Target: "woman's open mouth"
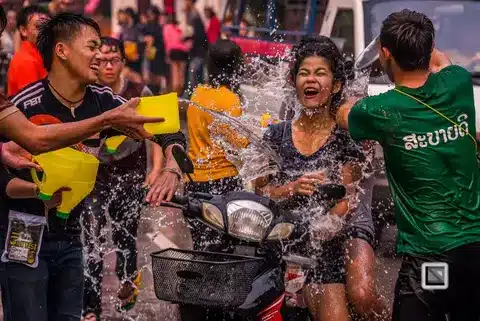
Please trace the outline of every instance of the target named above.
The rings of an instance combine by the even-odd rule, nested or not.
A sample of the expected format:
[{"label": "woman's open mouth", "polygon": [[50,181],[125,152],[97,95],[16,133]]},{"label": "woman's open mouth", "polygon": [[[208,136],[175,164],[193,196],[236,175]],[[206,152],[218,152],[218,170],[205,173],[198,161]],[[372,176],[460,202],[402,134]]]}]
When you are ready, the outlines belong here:
[{"label": "woman's open mouth", "polygon": [[320,90],[316,88],[310,87],[309,87],[304,90],[304,94],[306,99],[313,99],[317,97],[317,96],[320,92]]}]

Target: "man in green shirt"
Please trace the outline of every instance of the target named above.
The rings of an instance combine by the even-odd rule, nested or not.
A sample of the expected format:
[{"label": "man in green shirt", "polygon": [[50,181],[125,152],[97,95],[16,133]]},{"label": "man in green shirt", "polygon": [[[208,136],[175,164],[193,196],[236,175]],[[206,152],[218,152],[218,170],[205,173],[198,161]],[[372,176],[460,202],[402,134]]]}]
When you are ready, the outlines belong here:
[{"label": "man in green shirt", "polygon": [[[374,140],[379,142],[383,148],[388,179],[395,205],[398,230],[398,252],[404,256],[396,287],[393,317],[395,321],[431,321],[443,320],[456,321],[480,321],[480,175],[476,158],[475,127],[475,111],[472,80],[469,72],[462,68],[451,64],[447,57],[434,48],[434,28],[432,22],[423,14],[407,10],[392,14],[384,20],[381,28],[379,58],[383,68],[395,85],[395,89],[379,95],[364,98],[356,102],[353,98],[345,102],[339,109],[337,116],[338,123],[349,130],[352,137],[357,140]],[[442,262],[448,264],[448,270],[443,270],[449,279],[448,289],[428,289],[432,278],[425,278],[422,286],[422,265],[427,262]]]}]

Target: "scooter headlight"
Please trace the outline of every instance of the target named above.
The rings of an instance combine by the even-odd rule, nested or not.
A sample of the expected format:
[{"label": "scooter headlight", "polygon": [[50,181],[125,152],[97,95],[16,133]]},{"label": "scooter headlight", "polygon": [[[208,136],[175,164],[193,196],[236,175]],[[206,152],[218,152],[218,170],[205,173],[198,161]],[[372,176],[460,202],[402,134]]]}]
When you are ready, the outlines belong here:
[{"label": "scooter headlight", "polygon": [[222,229],[224,228],[224,223],[222,214],[220,209],[213,205],[208,203],[203,203],[202,206],[202,215],[206,222],[207,222],[213,226]]},{"label": "scooter headlight", "polygon": [[280,223],[276,225],[275,225],[267,237],[267,240],[281,240],[289,238],[292,233],[294,229],[294,224],[288,223]]},{"label": "scooter headlight", "polygon": [[229,234],[246,240],[259,242],[263,239],[273,219],[273,213],[266,207],[256,202],[247,200],[236,200],[227,204],[228,230]]}]

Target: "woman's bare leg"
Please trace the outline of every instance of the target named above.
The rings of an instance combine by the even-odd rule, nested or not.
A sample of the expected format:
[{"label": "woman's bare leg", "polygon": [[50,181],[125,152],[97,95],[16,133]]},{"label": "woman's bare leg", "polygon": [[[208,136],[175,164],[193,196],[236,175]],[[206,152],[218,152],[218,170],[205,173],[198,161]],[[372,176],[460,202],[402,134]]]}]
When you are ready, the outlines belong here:
[{"label": "woman's bare leg", "polygon": [[347,294],[349,301],[353,306],[357,314],[365,321],[385,321],[390,320],[390,314],[387,309],[383,300],[377,292],[376,288],[375,267],[375,254],[370,244],[362,239],[355,238],[346,242],[346,272]]},{"label": "woman's bare leg", "polygon": [[347,303],[345,288],[345,284],[326,284],[322,285],[318,284],[310,284],[305,289],[305,298],[310,312],[314,321],[350,321]]}]

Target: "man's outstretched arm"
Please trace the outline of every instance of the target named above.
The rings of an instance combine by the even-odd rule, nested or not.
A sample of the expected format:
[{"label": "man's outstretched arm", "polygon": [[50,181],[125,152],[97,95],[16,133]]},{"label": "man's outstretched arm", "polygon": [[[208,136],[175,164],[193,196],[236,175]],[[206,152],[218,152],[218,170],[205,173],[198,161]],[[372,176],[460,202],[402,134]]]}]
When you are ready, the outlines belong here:
[{"label": "man's outstretched arm", "polygon": [[38,126],[32,123],[10,103],[4,100],[2,109],[0,105],[0,134],[19,144],[29,152],[33,154],[37,154],[69,146],[84,140],[105,129],[112,127],[136,139],[142,139],[152,137],[143,127],[143,123],[159,122],[164,120],[160,118],[150,118],[137,115],[135,109],[139,101],[138,99],[133,99],[114,109],[108,111],[99,116],[77,122],[58,124],[43,126]]},{"label": "man's outstretched arm", "polygon": [[360,97],[349,97],[341,104],[337,112],[336,117],[337,124],[343,128],[347,130],[349,130],[348,124],[348,120],[349,114],[352,108],[355,104],[355,103],[361,99]]},{"label": "man's outstretched arm", "polygon": [[442,69],[451,65],[451,61],[448,56],[444,53],[435,48],[432,53],[430,63],[430,71],[434,73],[441,71]]}]

